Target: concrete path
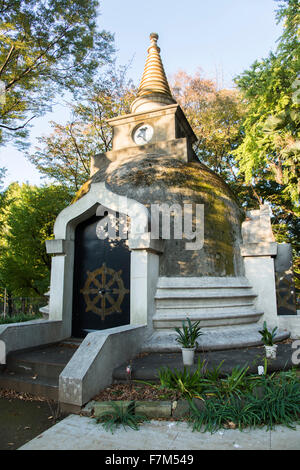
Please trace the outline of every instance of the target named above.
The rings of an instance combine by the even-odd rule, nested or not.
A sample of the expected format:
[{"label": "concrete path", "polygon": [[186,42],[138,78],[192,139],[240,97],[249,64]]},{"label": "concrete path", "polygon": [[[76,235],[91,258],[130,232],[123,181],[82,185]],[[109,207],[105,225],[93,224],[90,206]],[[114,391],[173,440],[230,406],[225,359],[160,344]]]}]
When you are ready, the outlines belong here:
[{"label": "concrete path", "polygon": [[221,430],[214,434],[193,432],[187,424],[182,422],[152,421],[148,423],[142,424],[139,431],[120,428],[113,434],[104,430],[94,419],[75,415],[71,415],[66,418],[31,441],[20,448],[20,450],[151,450],[257,450],[300,450],[300,425],[295,431],[285,427],[279,426],[273,431],[266,431],[266,429],[250,430],[241,432],[237,430]]}]

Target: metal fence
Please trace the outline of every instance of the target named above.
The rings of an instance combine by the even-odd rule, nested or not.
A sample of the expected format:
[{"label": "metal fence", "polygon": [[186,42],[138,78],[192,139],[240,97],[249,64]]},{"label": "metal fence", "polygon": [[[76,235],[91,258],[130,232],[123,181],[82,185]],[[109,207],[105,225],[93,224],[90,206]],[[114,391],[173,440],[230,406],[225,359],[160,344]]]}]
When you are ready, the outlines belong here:
[{"label": "metal fence", "polygon": [[40,313],[39,310],[42,306],[43,307],[48,304],[48,300],[45,296],[39,297],[13,297],[8,295],[4,290],[0,290],[0,317],[7,316],[13,316],[22,314],[31,315],[35,315]]}]

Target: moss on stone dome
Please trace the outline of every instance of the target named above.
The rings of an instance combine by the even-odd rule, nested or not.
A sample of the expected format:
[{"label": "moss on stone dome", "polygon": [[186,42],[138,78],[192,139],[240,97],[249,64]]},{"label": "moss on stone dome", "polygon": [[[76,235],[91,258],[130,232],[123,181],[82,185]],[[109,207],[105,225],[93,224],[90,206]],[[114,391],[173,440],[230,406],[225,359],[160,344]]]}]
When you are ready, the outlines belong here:
[{"label": "moss on stone dome", "polygon": [[91,183],[105,181],[109,189],[117,194],[126,196],[139,202],[150,208],[151,204],[196,204],[204,204],[204,247],[200,250],[185,250],[186,240],[166,240],[164,253],[160,257],[160,275],[171,276],[232,276],[241,275],[242,265],[239,253],[239,246],[241,239],[240,229],[243,216],[243,212],[228,185],[216,174],[199,162],[187,163],[169,156],[139,155],[126,160],[109,163],[92,177]]}]

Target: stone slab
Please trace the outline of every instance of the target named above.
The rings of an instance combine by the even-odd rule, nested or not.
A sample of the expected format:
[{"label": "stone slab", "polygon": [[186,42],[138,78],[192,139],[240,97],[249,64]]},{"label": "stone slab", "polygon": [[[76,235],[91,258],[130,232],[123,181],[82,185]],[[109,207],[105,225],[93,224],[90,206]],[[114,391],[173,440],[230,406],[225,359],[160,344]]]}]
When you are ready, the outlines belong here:
[{"label": "stone slab", "polygon": [[[110,403],[112,402],[94,402],[93,407],[93,416],[97,417],[97,418],[104,414],[105,413],[113,412],[114,410],[114,406]],[[121,408],[122,408],[123,411],[126,411],[130,403],[130,401],[114,401],[114,404]]]},{"label": "stone slab", "polygon": [[[230,328],[224,328],[224,326],[214,327],[204,327],[202,331],[203,333],[198,342],[199,346],[199,351],[212,351],[232,349],[245,349],[249,347],[262,345],[261,336],[258,331],[261,329],[261,324],[255,323],[256,324],[236,325],[231,325]],[[156,330],[153,334],[142,346],[142,352],[159,352],[163,353],[180,351],[180,347],[176,341],[176,332],[167,330]],[[289,331],[279,330],[278,329],[275,341],[279,342],[289,338],[290,334]],[[268,323],[271,328],[273,326]]]},{"label": "stone slab", "polygon": [[172,413],[172,402],[168,401],[135,401],[135,412],[138,414],[144,415],[149,418],[170,418]]},{"label": "stone slab", "polygon": [[181,419],[190,415],[190,408],[189,404],[187,400],[181,400],[177,401],[174,401],[172,404],[172,417],[176,419]]},{"label": "stone slab", "polygon": [[186,422],[154,421],[142,424],[139,431],[120,428],[116,430],[114,434],[105,431],[103,427],[93,419],[82,416],[71,415],[20,448],[20,450],[125,450],[244,450],[275,450],[279,449],[292,450],[300,450],[300,426],[297,426],[295,431],[279,426],[270,432],[265,428],[244,431],[224,429],[219,431],[214,434],[193,432]]},{"label": "stone slab", "polygon": [[276,256],[277,252],[277,243],[275,242],[261,242],[257,243],[244,243],[241,247],[241,256],[245,257],[254,256]]}]

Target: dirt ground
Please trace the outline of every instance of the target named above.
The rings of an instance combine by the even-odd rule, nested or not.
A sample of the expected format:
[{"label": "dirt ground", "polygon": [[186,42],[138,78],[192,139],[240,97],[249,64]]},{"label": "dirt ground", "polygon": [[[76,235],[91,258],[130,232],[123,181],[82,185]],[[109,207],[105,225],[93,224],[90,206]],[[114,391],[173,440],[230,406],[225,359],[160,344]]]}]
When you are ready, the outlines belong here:
[{"label": "dirt ground", "polygon": [[0,450],[15,450],[55,424],[60,419],[58,406],[56,403],[34,398],[26,394],[17,394],[13,392],[1,390],[0,397]]},{"label": "dirt ground", "polygon": [[93,399],[97,401],[117,401],[122,400],[126,401],[137,400],[137,401],[144,400],[154,401],[161,400],[175,400],[179,398],[179,394],[174,391],[167,389],[162,388],[157,385],[155,386],[151,386],[146,384],[142,384],[134,381],[132,383],[124,384],[114,384],[98,393]]}]

